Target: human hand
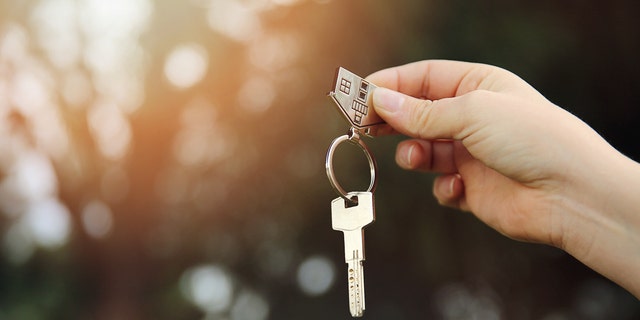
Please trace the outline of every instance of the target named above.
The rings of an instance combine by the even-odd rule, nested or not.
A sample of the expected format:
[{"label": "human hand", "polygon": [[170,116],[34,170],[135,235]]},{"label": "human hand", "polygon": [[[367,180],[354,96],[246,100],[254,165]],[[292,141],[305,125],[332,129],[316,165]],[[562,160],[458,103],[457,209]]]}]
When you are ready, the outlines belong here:
[{"label": "human hand", "polygon": [[[604,256],[593,256],[607,251],[609,256],[634,253],[633,264],[640,267],[640,238],[631,232],[620,232],[630,221],[640,232],[640,217],[633,215],[640,207],[635,195],[625,190],[631,185],[639,186],[640,170],[638,164],[620,154],[581,120],[551,103],[523,80],[508,71],[488,65],[448,61],[423,61],[376,72],[367,79],[380,87],[373,92],[375,111],[388,123],[389,129],[416,138],[399,143],[395,159],[402,168],[442,173],[434,182],[433,191],[440,203],[472,212],[480,219],[503,234],[516,239],[550,244],[564,249],[595,269],[623,284],[616,274],[630,267],[605,265]],[[631,289],[636,295],[640,290],[640,284],[636,283]]]}]

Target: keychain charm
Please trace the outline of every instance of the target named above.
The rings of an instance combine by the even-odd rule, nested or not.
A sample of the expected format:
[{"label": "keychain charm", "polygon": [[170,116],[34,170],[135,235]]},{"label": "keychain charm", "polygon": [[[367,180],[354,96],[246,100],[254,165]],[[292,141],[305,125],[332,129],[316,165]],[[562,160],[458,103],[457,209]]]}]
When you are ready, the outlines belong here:
[{"label": "keychain charm", "polygon": [[385,123],[374,111],[372,95],[376,86],[360,77],[341,67],[337,69],[334,85],[334,90],[328,94],[338,107],[342,114],[351,125],[355,129],[367,135],[373,135],[377,126]]},{"label": "keychain charm", "polygon": [[[363,262],[365,258],[364,241],[364,227],[375,221],[374,191],[377,181],[376,171],[377,165],[368,148],[361,138],[360,134],[373,135],[377,126],[385,123],[374,111],[372,103],[372,94],[376,86],[341,67],[336,72],[335,87],[329,94],[342,114],[351,125],[349,133],[333,140],[328,150],[325,164],[327,176],[332,187],[340,196],[331,202],[332,218],[332,228],[344,234],[345,261],[347,265],[347,271],[349,306],[350,312],[353,317],[361,317],[365,309],[364,274]],[[333,159],[336,147],[344,141],[357,146],[362,149],[366,156],[369,164],[371,178],[369,186],[366,191],[359,191],[347,192],[337,181],[333,168]]]}]

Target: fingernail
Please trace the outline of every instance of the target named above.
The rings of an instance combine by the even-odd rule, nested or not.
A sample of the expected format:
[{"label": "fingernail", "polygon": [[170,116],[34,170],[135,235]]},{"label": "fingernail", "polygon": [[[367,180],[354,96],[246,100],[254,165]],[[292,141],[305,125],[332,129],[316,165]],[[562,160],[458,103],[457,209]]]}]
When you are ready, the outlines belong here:
[{"label": "fingernail", "polygon": [[415,148],[415,144],[412,144],[407,152],[406,161],[406,165],[408,168],[412,168],[411,164],[412,154]]},{"label": "fingernail", "polygon": [[437,185],[438,193],[437,193],[440,197],[444,197],[448,198],[452,196],[454,192],[454,189],[456,178],[455,176],[447,176],[442,179]]},{"label": "fingernail", "polygon": [[453,176],[450,181],[449,186],[448,194],[449,196],[453,195],[454,191],[454,186],[457,179],[457,177],[455,176]]},{"label": "fingernail", "polygon": [[411,169],[413,168],[411,164],[412,157],[413,151],[414,153],[415,144],[412,144],[408,146],[406,144],[402,144],[399,149],[397,155],[397,161],[399,166],[405,169]]},{"label": "fingernail", "polygon": [[460,174],[454,174],[451,179],[450,183],[449,184],[449,195],[453,195],[455,191],[455,187],[456,183],[462,184],[462,178]]},{"label": "fingernail", "polygon": [[385,88],[379,88],[375,89],[373,93],[373,100],[374,104],[377,109],[381,109],[391,113],[395,112],[400,109],[400,108],[404,102],[405,98],[402,94]]}]

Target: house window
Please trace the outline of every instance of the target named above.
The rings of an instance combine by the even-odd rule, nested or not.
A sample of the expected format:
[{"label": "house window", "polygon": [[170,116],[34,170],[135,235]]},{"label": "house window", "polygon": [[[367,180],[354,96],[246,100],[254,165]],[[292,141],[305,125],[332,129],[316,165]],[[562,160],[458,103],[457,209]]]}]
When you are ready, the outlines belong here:
[{"label": "house window", "polygon": [[340,91],[348,95],[349,95],[350,92],[351,82],[347,80],[344,78],[341,79],[340,87]]},{"label": "house window", "polygon": [[366,92],[364,91],[359,91],[359,99],[365,101],[366,103]]},{"label": "house window", "polygon": [[363,80],[361,83],[359,92],[358,97],[358,98],[361,102],[366,103],[367,101],[367,94],[368,88],[369,86],[367,82]]}]

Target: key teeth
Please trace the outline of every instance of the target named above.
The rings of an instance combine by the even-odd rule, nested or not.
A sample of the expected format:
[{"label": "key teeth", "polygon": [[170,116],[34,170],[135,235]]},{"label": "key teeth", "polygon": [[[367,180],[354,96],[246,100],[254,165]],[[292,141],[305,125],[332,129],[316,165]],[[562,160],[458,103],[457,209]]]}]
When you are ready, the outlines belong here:
[{"label": "key teeth", "polygon": [[349,306],[352,317],[362,317],[365,306],[363,270],[362,261],[360,260],[353,260],[348,262],[348,278],[349,300]]}]

